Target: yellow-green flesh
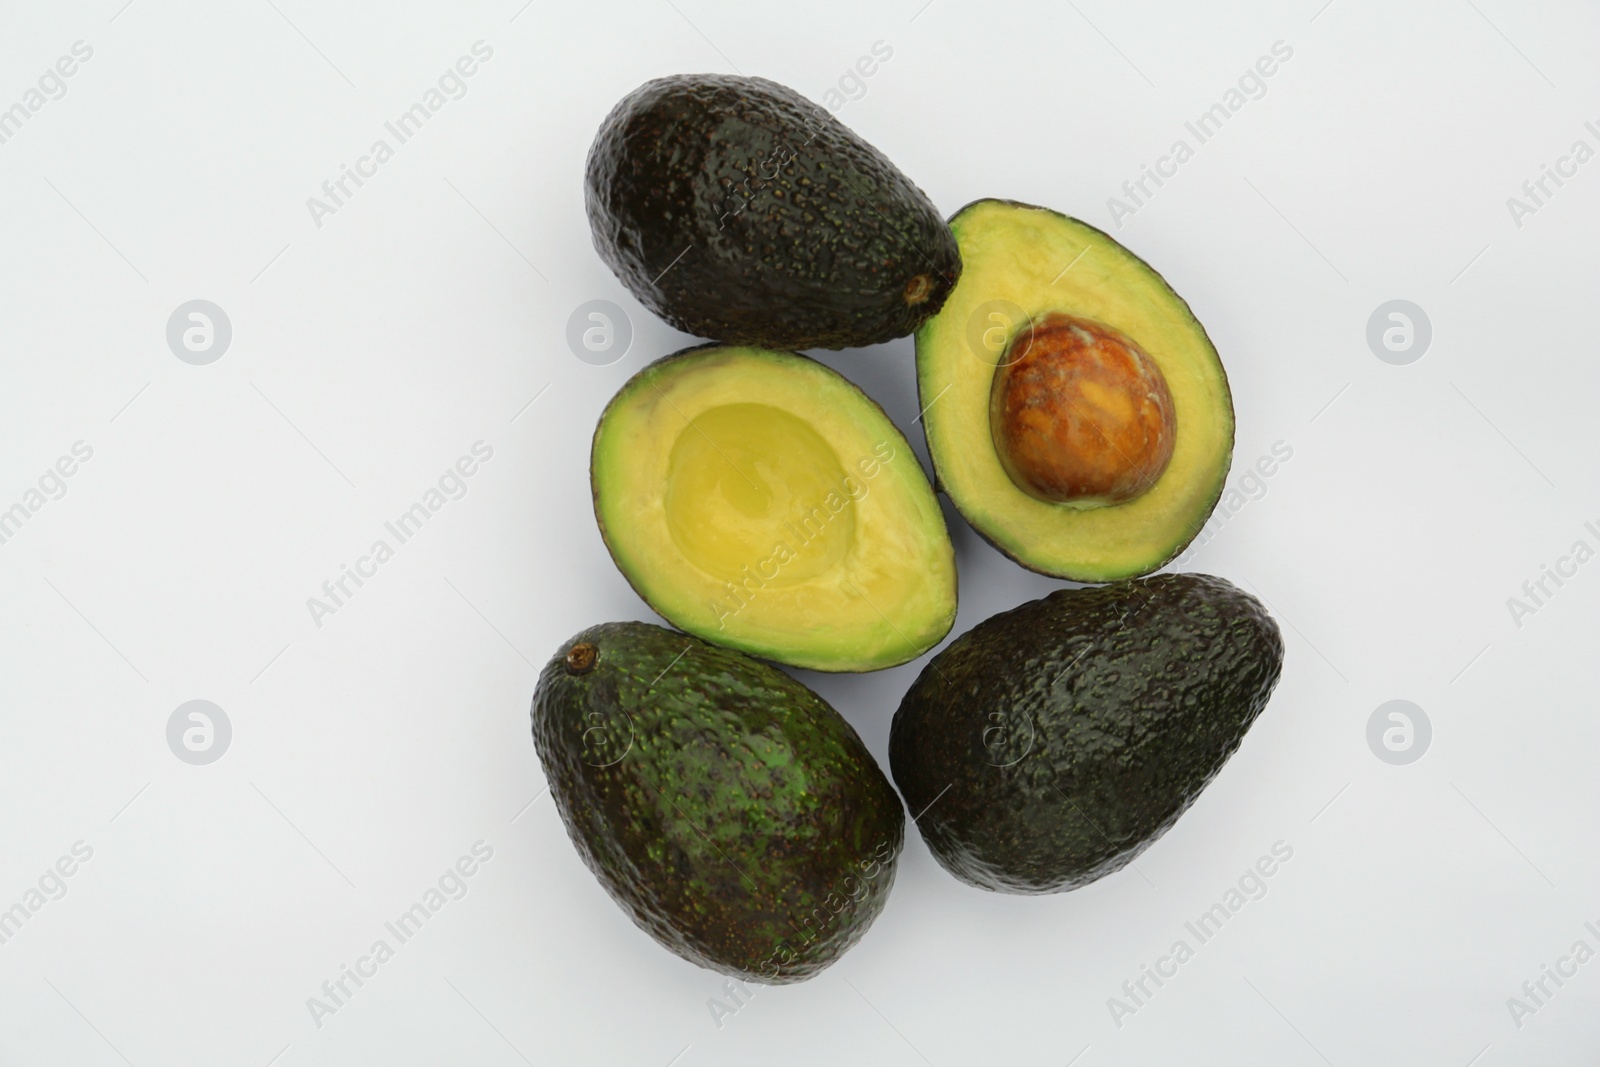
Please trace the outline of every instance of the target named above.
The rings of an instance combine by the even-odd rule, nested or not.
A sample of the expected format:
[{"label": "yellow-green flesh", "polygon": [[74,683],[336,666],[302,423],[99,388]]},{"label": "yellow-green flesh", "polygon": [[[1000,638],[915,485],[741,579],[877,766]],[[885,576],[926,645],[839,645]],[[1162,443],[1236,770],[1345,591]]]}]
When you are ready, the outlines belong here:
[{"label": "yellow-green flesh", "polygon": [[591,468],[597,518],[615,562],[642,597],[675,626],[712,641],[794,666],[830,671],[864,671],[906,662],[932,647],[951,629],[957,602],[953,552],[938,504],[914,452],[882,410],[837,372],[802,356],[753,348],[713,346],[655,362],[625,384],[603,414],[595,435]]},{"label": "yellow-green flesh", "polygon": [[[1059,213],[1006,201],[986,200],[971,204],[950,221],[964,260],[962,278],[939,314],[921,327],[916,336],[918,379],[928,445],[942,489],[976,530],[1023,565],[1048,575],[1098,583],[1148,573],[1175,557],[1201,529],[1220,495],[1231,461],[1234,427],[1231,393],[1218,355],[1185,302],[1150,267],[1103,232]],[[1146,493],[1126,503],[1094,507],[1043,502],[1019,490],[1004,470],[994,448],[988,419],[994,369],[1009,338],[1007,308],[990,302],[1007,302],[1029,319],[1054,311],[1098,321],[1126,334],[1157,363],[1174,400],[1176,439],[1168,469]],[[974,316],[999,326],[972,344]]]}]

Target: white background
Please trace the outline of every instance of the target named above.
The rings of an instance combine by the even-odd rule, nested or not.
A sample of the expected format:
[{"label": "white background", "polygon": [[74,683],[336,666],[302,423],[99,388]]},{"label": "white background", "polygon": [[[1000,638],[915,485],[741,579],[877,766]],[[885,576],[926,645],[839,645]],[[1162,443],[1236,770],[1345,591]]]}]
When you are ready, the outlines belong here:
[{"label": "white background", "polygon": [[[1506,1002],[1600,921],[1595,630],[1600,562],[1589,562],[1519,629],[1505,602],[1600,520],[1595,440],[1599,160],[1516,227],[1505,201],[1600,119],[1600,15],[1591,3],[1458,0],[1173,3],[841,2],[765,13],[711,0],[324,5],[298,0],[100,0],[0,7],[0,109],[82,39],[95,54],[0,152],[0,509],[15,503],[79,439],[94,455],[0,550],[0,908],[10,906],[80,839],[94,854],[0,951],[0,1064],[880,1064],[1578,1065],[1600,1055],[1600,962],[1590,963],[1519,1029]],[[603,620],[651,617],[607,559],[587,499],[588,438],[603,403],[640,366],[687,343],[629,298],[593,253],[582,206],[583,155],[610,105],[646,78],[689,70],[760,73],[819,99],[879,40],[894,54],[837,114],[896,161],[947,213],[982,195],[1036,201],[1111,228],[1106,202],[1281,39],[1293,59],[1116,234],[1188,298],[1225,358],[1239,415],[1234,478],[1281,440],[1294,455],[1186,566],[1226,576],[1271,601],[1289,647],[1282,685],[1233,762],[1175,829],[1131,868],[1071,895],[1017,899],[959,885],[911,834],[890,905],[859,947],[814,982],[760,992],[719,1029],[707,1006],[723,979],[676,959],[635,928],[580,863],[546,794],[526,714],[538,667],[574,631]],[[1295,853],[1254,901],[1120,1029],[1106,1003],[1280,839]],[[306,1004],[479,839],[494,855],[454,900],[319,1029]],[[431,522],[320,628],[305,605],[479,439],[494,456]],[[305,204],[480,39],[494,58],[335,215],[316,226]],[[962,572],[958,631],[1059,585],[1014,567],[947,510]],[[822,357],[872,393],[920,447],[910,340]],[[863,677],[803,676],[854,723],[878,758],[914,665]],[[633,318],[633,348],[615,366],[586,366],[566,346],[567,316],[589,299],[616,300]],[[164,338],[172,310],[196,297],[217,302],[234,325],[231,349],[207,367],[179,361]],[[1371,311],[1397,297],[1426,309],[1435,339],[1419,363],[1380,363],[1364,340]],[[1400,697],[1426,709],[1435,739],[1419,763],[1387,766],[1364,738],[1373,708]],[[219,762],[191,767],[167,748],[168,716],[196,697],[225,708],[235,735]]]}]

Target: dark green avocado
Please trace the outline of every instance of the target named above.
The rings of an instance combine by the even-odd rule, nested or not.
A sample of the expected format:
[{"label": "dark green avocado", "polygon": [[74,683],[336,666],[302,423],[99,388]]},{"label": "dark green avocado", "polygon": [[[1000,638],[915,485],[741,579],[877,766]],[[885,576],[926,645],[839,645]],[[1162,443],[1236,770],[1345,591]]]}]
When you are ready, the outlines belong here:
[{"label": "dark green avocado", "polygon": [[902,701],[891,726],[890,759],[894,778],[935,858],[957,878],[984,889],[1037,895],[1078,888],[1125,866],[1173,824],[1221,769],[1267,702],[1282,670],[1283,646],[1278,627],[1258,601],[1223,579],[1199,574],[1170,574],[1098,587],[1063,590],[992,617],[954,641],[928,664]]},{"label": "dark green avocado", "polygon": [[541,673],[532,705],[533,737],[558,811],[581,857],[618,904],[662,945],[699,966],[763,983],[789,983],[815,976],[857,942],[881,910],[891,886],[905,830],[901,801],[851,726],[811,690],[773,667],[675,631],[644,623],[611,623],[588,628],[563,645]]},{"label": "dark green avocado", "polygon": [[960,255],[953,233],[926,195],[880,153],[823,109],[792,90],[766,79],[705,74],[667,77],[648,82],[624,98],[604,121],[588,153],[585,202],[595,245],[601,257],[639,301],[681,331],[730,343],[788,349],[861,347],[908,335],[940,309],[961,273]]}]

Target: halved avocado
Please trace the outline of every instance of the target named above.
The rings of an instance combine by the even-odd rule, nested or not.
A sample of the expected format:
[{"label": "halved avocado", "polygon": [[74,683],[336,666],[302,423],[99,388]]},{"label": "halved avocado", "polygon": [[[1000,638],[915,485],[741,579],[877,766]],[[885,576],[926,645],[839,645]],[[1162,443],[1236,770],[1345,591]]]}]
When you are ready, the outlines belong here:
[{"label": "halved avocado", "polygon": [[1217,353],[1189,307],[1150,266],[1095,227],[1047,209],[992,198],[967,205],[951,219],[965,271],[942,311],[916,332],[918,383],[927,440],[940,487],[979,533],[1026,568],[1075,581],[1103,582],[1150,573],[1178,555],[1200,531],[1219,498],[1231,463],[1235,421],[1227,378]]},{"label": "halved avocado", "polygon": [[630,584],[660,615],[688,633],[768,659],[820,671],[867,671],[905,663],[933,647],[951,629],[957,605],[955,559],[940,507],[914,452],[880,407],[836,371],[798,354],[747,347],[709,346],[686,350],[648,365],[625,384],[602,413],[592,444],[591,477],[596,515],[609,552]]}]

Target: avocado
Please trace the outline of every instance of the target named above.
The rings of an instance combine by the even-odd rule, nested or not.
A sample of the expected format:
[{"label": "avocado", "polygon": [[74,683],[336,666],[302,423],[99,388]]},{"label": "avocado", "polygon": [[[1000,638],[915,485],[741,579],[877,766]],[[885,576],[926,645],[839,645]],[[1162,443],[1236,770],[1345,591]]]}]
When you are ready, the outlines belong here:
[{"label": "avocado", "polygon": [[591,478],[595,511],[604,541],[622,573],[645,601],[673,625],[719,644],[797,667],[838,672],[875,670],[912,660],[942,640],[953,624],[958,596],[953,550],[939,505],[915,454],[883,410],[836,371],[801,355],[755,348],[712,345],[686,350],[649,365],[624,384],[600,417],[592,445]]},{"label": "avocado", "polygon": [[763,983],[795,983],[819,973],[857,942],[885,905],[903,840],[904,816],[898,797],[851,726],[814,692],[775,668],[663,627],[629,621],[589,627],[564,644],[542,671],[532,703],[533,737],[558,811],[584,862],[633,921],[673,953],[703,967]]},{"label": "avocado", "polygon": [[703,74],[667,77],[649,81],[622,99],[604,121],[588,154],[585,201],[595,247],[602,259],[639,301],[682,332],[726,342],[787,349],[863,347],[908,335],[941,307],[962,270],[955,239],[931,201],[885,157],[822,108],[783,85],[758,78]]},{"label": "avocado", "polygon": [[973,527],[1000,550],[1034,571],[1082,582],[1103,582],[1150,573],[1180,554],[1204,525],[1222,492],[1232,458],[1234,415],[1228,381],[1217,353],[1188,306],[1151,267],[1106,234],[1080,221],[1040,207],[990,198],[967,205],[950,220],[966,270],[941,312],[917,330],[917,371],[927,442],[940,487]]},{"label": "avocado", "polygon": [[958,638],[930,661],[905,696],[893,720],[889,749],[893,777],[936,859],[961,881],[995,891],[1040,894],[1079,888],[1126,865],[1172,825],[1220,770],[1264,707],[1281,673],[1283,646],[1278,627],[1259,602],[1223,579],[1199,574],[1170,574],[1095,587],[1063,590],[995,616]]}]

